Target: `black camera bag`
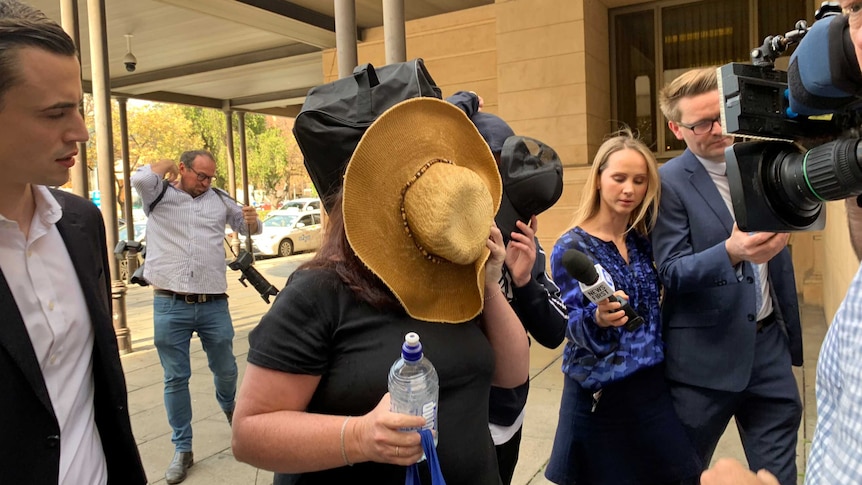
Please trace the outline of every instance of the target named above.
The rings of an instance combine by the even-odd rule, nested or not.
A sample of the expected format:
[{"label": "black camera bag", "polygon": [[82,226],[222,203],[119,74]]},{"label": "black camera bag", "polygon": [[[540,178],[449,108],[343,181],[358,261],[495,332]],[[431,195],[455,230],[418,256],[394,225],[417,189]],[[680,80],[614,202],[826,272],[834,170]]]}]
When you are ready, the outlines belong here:
[{"label": "black camera bag", "polygon": [[331,208],[329,197],[340,188],[344,172],[354,150],[365,131],[380,114],[401,101],[421,96],[441,98],[441,92],[426,69],[422,59],[387,65],[375,69],[370,63],[355,67],[352,76],[312,88],[309,92],[294,125],[293,132],[304,158],[304,164],[328,212]]}]

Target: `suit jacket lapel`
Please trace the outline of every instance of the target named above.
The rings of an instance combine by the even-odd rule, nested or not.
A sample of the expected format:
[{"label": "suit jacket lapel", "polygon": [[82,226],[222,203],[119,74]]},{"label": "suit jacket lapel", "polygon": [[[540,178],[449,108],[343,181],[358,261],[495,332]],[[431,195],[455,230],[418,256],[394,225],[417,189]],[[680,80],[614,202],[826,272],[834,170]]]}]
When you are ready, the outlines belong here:
[{"label": "suit jacket lapel", "polygon": [[94,273],[92,268],[82,268],[83,261],[90,261],[92,252],[87,246],[91,241],[85,237],[75,237],[71,236],[83,234],[84,228],[80,220],[79,214],[70,209],[64,204],[62,199],[58,199],[63,209],[63,215],[56,225],[64,242],[87,300],[88,307],[90,307],[89,289],[97,287],[95,285]]},{"label": "suit jacket lapel", "polygon": [[[66,204],[63,194],[51,190],[63,210],[63,215],[56,225],[68,251],[84,294],[91,321],[111,321],[111,316],[100,300],[97,289],[103,287],[97,279],[101,276],[91,267],[86,267],[85,262],[93,260],[95,243],[90,238],[78,236],[87,233],[80,214]],[[26,377],[36,395],[46,408],[53,414],[53,408],[40,367],[22,317],[4,275],[0,269],[0,308],[9,310],[0,323],[0,343],[7,351]],[[101,347],[99,341],[101,336],[94,324],[94,352]]]},{"label": "suit jacket lapel", "polygon": [[684,160],[686,170],[690,172],[690,181],[694,188],[701,196],[709,208],[721,222],[722,226],[726,229],[728,237],[731,234],[734,221],[733,217],[728,210],[722,197],[707,171],[693,153],[686,149],[686,156]]},{"label": "suit jacket lapel", "polygon": [[[94,255],[102,255],[101,251],[97,250],[94,239],[80,235],[91,233],[92,228],[86,227],[80,214],[66,204],[63,197],[54,195],[63,209],[63,216],[56,224],[74,266],[77,277],[82,289],[90,316],[91,322],[104,321],[112,321],[112,317],[103,304],[104,300],[97,293],[97,289],[105,287],[98,280],[105,275],[97,272],[94,268],[84,263],[94,261]],[[98,344],[98,337],[97,326],[93,324]],[[103,271],[108,269],[103,267]]]},{"label": "suit jacket lapel", "polygon": [[0,345],[5,349],[22,372],[40,401],[53,415],[53,407],[41,370],[40,366],[31,342],[23,319],[6,280],[0,269],[0,307],[5,313],[0,324]]}]

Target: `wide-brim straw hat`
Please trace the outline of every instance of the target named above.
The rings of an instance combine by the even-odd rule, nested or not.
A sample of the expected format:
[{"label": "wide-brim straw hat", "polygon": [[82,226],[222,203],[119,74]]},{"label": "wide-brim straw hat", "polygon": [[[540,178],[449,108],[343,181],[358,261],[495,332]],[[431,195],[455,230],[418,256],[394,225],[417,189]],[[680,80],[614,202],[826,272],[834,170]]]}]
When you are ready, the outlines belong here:
[{"label": "wide-brim straw hat", "polygon": [[411,317],[423,321],[458,323],[475,318],[483,308],[485,264],[489,256],[487,238],[501,199],[502,184],[496,163],[487,145],[469,118],[458,108],[444,101],[427,97],[408,100],[394,106],[378,117],[365,133],[354,152],[346,170],[343,187],[343,212],[346,235],[351,246],[361,261],[387,285]]}]

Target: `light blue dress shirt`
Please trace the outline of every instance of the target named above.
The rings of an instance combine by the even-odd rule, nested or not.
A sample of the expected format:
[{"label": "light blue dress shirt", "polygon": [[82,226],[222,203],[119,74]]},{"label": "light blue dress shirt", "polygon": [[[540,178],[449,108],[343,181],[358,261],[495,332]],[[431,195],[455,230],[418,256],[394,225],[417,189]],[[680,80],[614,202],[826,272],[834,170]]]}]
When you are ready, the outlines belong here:
[{"label": "light blue dress shirt", "polygon": [[862,266],[861,264],[828,331],[820,351],[816,376],[816,395],[818,419],[805,476],[805,485],[862,484]]}]

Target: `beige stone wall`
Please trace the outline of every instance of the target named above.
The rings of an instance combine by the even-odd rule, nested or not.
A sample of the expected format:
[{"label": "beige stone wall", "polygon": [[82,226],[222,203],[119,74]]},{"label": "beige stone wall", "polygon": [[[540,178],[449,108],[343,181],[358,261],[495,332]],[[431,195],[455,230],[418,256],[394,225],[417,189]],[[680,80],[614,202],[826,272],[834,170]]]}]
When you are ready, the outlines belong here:
[{"label": "beige stone wall", "polygon": [[497,3],[498,84],[500,96],[500,115],[510,123],[516,133],[537,137],[555,148],[564,164],[564,191],[560,201],[540,217],[539,238],[548,253],[555,239],[568,228],[588,170],[587,166],[606,133],[610,110],[610,91],[608,55],[608,30],[607,9],[598,0],[514,0]]},{"label": "beige stone wall", "polygon": [[859,261],[855,255],[850,242],[845,209],[843,200],[827,203],[827,223],[823,235],[823,243],[815,267],[821,269],[822,273],[823,308],[827,323],[831,321],[841,302],[859,266]]},{"label": "beige stone wall", "polygon": [[[495,5],[488,5],[454,13],[415,20],[405,24],[407,59],[423,58],[429,71],[445,97],[459,90],[475,91],[483,96],[487,111],[498,112],[497,59]],[[384,31],[381,27],[365,30],[357,50],[358,64],[370,63],[376,66],[385,65]],[[338,71],[335,50],[328,50],[323,53],[324,77],[325,83],[337,79]]]}]

